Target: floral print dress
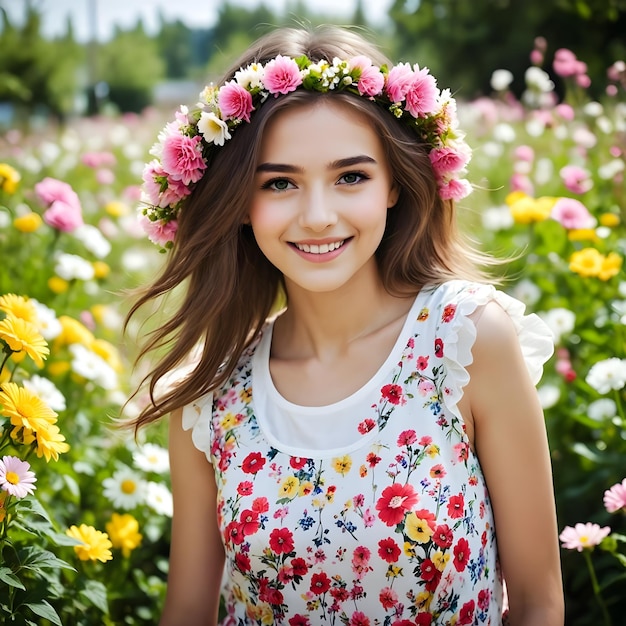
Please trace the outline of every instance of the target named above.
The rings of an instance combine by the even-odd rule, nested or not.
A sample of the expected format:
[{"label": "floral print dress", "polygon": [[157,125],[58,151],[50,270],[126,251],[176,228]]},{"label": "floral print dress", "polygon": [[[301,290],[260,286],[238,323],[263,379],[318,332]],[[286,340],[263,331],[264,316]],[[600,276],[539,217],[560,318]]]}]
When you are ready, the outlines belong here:
[{"label": "floral print dress", "polygon": [[307,408],[287,402],[275,389],[268,371],[272,326],[247,350],[224,388],[189,405],[183,412],[183,425],[213,465],[218,487],[218,520],[227,557],[223,591],[228,615],[222,624],[241,626],[251,624],[384,626],[501,624],[502,590],[492,509],[479,461],[471,449],[457,405],[469,377],[466,371],[476,333],[470,314],[491,300],[498,302],[514,321],[533,382],[539,382],[543,364],[552,352],[551,333],[536,315],[524,315],[524,304],[489,286],[456,280],[419,292],[395,346],[376,374],[360,390],[333,405]]}]

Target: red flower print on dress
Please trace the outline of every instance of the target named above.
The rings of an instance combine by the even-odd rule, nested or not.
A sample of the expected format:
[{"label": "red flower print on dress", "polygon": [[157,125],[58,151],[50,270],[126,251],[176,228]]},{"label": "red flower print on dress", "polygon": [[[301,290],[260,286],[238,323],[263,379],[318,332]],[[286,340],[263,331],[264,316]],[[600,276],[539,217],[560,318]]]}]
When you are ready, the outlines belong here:
[{"label": "red flower print on dress", "polygon": [[291,457],[289,463],[292,468],[297,470],[301,469],[305,466],[307,462],[307,458],[299,457]]},{"label": "red flower print on dress", "polygon": [[436,479],[440,479],[444,478],[446,474],[446,470],[442,464],[438,464],[436,465],[435,465],[431,468],[429,473],[432,478]]},{"label": "red flower print on dress", "polygon": [[266,463],[266,459],[258,452],[252,452],[246,456],[242,463],[242,471],[249,474],[255,474],[261,470]]},{"label": "red flower print on dress", "polygon": [[457,495],[451,496],[448,502],[447,508],[448,514],[451,518],[455,519],[463,517],[464,511],[464,497],[462,493],[460,493]]},{"label": "red flower print on dress", "polygon": [[243,573],[249,572],[251,568],[251,563],[250,559],[247,555],[240,552],[237,552],[235,556],[235,563],[238,570]]},{"label": "red flower print on dress", "polygon": [[454,318],[456,311],[456,305],[450,304],[444,307],[442,315],[442,322],[446,323],[450,322]]},{"label": "red flower print on dress", "polygon": [[358,424],[358,432],[361,434],[366,434],[374,429],[376,423],[372,418],[367,418]]},{"label": "red flower print on dress", "polygon": [[427,509],[420,509],[415,511],[415,515],[420,519],[426,522],[430,529],[434,532],[436,527],[436,517],[434,513]]},{"label": "red flower print on dress", "polygon": [[467,460],[469,456],[469,445],[466,441],[453,445],[453,449],[455,453],[457,462],[463,462]]},{"label": "red flower print on dress", "polygon": [[288,554],[293,550],[294,546],[293,534],[289,528],[276,528],[272,530],[269,539],[269,543],[270,547],[275,554]]},{"label": "red flower print on dress", "polygon": [[251,535],[257,532],[260,526],[259,513],[249,509],[247,509],[241,512],[240,519],[243,534],[246,536]]},{"label": "red flower print on dress", "polygon": [[250,481],[242,481],[237,487],[237,491],[239,495],[243,496],[247,496],[252,494],[253,490],[253,483]]},{"label": "red flower print on dress", "polygon": [[421,612],[416,615],[415,622],[411,623],[417,626],[430,626],[432,623],[432,614],[428,612]]},{"label": "red flower print on dress", "polygon": [[459,613],[459,618],[457,624],[465,626],[473,623],[474,617],[475,604],[474,600],[470,600],[463,605]]},{"label": "red flower print on dress", "polygon": [[293,572],[294,577],[301,577],[305,576],[308,570],[308,566],[304,558],[298,557],[291,560],[291,565]]},{"label": "red flower print on dress", "polygon": [[479,591],[478,598],[478,608],[483,611],[486,611],[489,607],[491,594],[489,589],[483,589]]},{"label": "red flower print on dress", "polygon": [[348,622],[348,626],[370,626],[371,623],[369,618],[361,611],[355,611]]},{"label": "red flower print on dress", "polygon": [[366,459],[370,467],[374,467],[381,461],[381,457],[372,452],[371,452],[367,455]]},{"label": "red flower print on dress", "polygon": [[434,348],[435,356],[438,358],[442,358],[444,355],[444,343],[442,339],[440,338],[436,338],[434,344]]},{"label": "red flower print on dress", "polygon": [[378,542],[379,549],[378,550],[378,554],[380,558],[389,563],[393,563],[397,561],[401,553],[401,549],[393,539],[390,536],[389,538],[383,539]]},{"label": "red flower print on dress", "polygon": [[284,601],[284,597],[281,591],[270,586],[266,584],[261,587],[259,595],[259,598],[262,602],[266,602],[271,605],[281,605]]},{"label": "red flower print on dress", "polygon": [[443,524],[436,527],[432,537],[433,542],[440,548],[445,549],[449,548],[453,542],[453,533],[447,524]]},{"label": "red flower print on dress", "polygon": [[384,609],[388,611],[394,607],[398,602],[398,597],[396,593],[392,588],[388,587],[384,587],[379,594],[379,600]]},{"label": "red flower print on dress", "polygon": [[401,386],[396,384],[387,384],[382,387],[381,391],[382,395],[386,400],[395,405],[405,404],[406,400],[403,395],[403,391]]},{"label": "red flower print on dress", "polygon": [[401,432],[398,436],[397,442],[399,447],[411,445],[416,442],[417,438],[416,434],[414,430],[406,430]]},{"label": "red flower print on dress", "polygon": [[269,511],[269,503],[266,497],[262,496],[264,497],[255,498],[252,504],[252,509],[260,514],[265,513]]},{"label": "red flower print on dress", "polygon": [[345,587],[333,587],[330,591],[331,596],[333,597],[335,601],[340,603],[345,601],[349,599],[350,595],[348,591]]},{"label": "red flower print on dress", "polygon": [[405,516],[419,500],[419,496],[410,484],[403,485],[398,483],[394,483],[384,489],[376,504],[376,509],[381,520],[389,526],[394,526],[402,522]]},{"label": "red flower print on dress", "polygon": [[471,552],[470,547],[468,541],[464,538],[460,538],[457,544],[453,547],[454,558],[453,562],[455,567],[458,572],[464,571],[469,561],[469,557]]},{"label": "red flower print on dress", "polygon": [[243,526],[240,522],[233,520],[226,526],[225,531],[225,536],[226,542],[229,542],[235,545],[240,545],[244,540]]},{"label": "red flower print on dress", "polygon": [[331,584],[331,580],[325,572],[320,572],[312,575],[311,579],[310,588],[311,592],[317,595],[321,595],[325,593],[330,589]]},{"label": "red flower print on dress", "polygon": [[427,369],[428,367],[429,357],[428,355],[426,356],[418,356],[417,361],[417,368],[418,370],[423,371]]},{"label": "red flower print on dress", "polygon": [[425,587],[427,591],[434,591],[437,587],[441,577],[441,573],[431,559],[424,559],[419,567],[420,573],[420,577],[426,582]]},{"label": "red flower print on dress", "polygon": [[308,617],[298,614],[289,619],[288,622],[289,626],[311,626],[311,624]]}]

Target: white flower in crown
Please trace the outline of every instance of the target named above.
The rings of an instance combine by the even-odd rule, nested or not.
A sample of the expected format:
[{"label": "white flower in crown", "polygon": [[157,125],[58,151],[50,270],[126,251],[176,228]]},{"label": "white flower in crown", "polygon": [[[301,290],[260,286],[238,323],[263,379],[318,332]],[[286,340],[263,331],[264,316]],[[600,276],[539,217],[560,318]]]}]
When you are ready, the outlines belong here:
[{"label": "white flower in crown", "polygon": [[213,143],[222,147],[227,139],[228,141],[231,137],[227,123],[221,119],[213,112],[209,112],[203,111],[197,124],[197,128],[204,138],[207,143]]},{"label": "white flower in crown", "polygon": [[262,65],[257,63],[253,63],[247,67],[236,72],[233,79],[242,87],[249,90],[257,89],[262,89],[263,85],[264,69]]}]

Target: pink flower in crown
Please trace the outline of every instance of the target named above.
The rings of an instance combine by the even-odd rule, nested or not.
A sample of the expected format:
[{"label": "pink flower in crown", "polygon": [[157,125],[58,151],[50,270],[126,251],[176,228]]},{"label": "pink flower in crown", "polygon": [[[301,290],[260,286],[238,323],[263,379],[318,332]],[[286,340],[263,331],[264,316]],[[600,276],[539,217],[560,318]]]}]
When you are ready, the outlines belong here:
[{"label": "pink flower in crown", "polygon": [[170,178],[158,161],[154,160],[144,166],[143,177],[143,191],[148,197],[150,204],[165,208],[174,205],[191,193],[191,189],[181,181]]},{"label": "pink flower in crown", "polygon": [[438,91],[435,78],[429,74],[428,68],[424,68],[420,70],[416,68],[414,77],[409,89],[406,94],[406,103],[405,108],[414,118],[423,117],[434,112],[437,106],[437,101]]},{"label": "pink flower in crown", "polygon": [[139,217],[140,224],[148,236],[149,239],[155,244],[163,246],[170,242],[174,241],[177,230],[178,224],[176,220],[172,220],[164,224],[161,220],[157,221],[152,221],[145,215],[141,214]]},{"label": "pink flower in crown", "polygon": [[461,171],[465,167],[469,161],[471,156],[469,149],[464,149],[450,146],[446,146],[441,148],[437,148],[430,151],[429,156],[435,174],[438,179],[443,179],[451,174]]},{"label": "pink flower in crown", "polygon": [[218,105],[224,119],[242,119],[249,123],[250,119],[250,113],[254,110],[251,93],[234,81],[233,80],[221,87],[218,93]]},{"label": "pink flower in crown", "polygon": [[298,86],[302,84],[302,79],[299,67],[295,61],[290,58],[279,55],[265,66],[263,82],[265,87],[270,93],[275,95],[288,93],[296,90]]},{"label": "pink flower in crown", "polygon": [[161,160],[162,167],[171,179],[181,181],[186,185],[199,180],[207,166],[202,155],[202,140],[200,136],[190,137],[177,133],[163,137]]},{"label": "pink flower in crown", "polygon": [[358,68],[361,72],[357,85],[358,90],[361,95],[372,97],[380,94],[384,86],[384,76],[378,67],[373,65],[371,61],[368,57],[361,55],[351,59],[349,63],[349,68],[352,69]]},{"label": "pink flower in crown", "polygon": [[572,193],[581,194],[585,193],[593,187],[593,181],[590,172],[584,168],[576,165],[565,165],[559,172],[561,178],[566,188]]},{"label": "pink flower in crown", "polygon": [[451,200],[458,201],[468,196],[472,191],[471,183],[465,179],[451,179],[449,180],[439,182],[439,191],[440,197],[444,200]]},{"label": "pink flower in crown", "polygon": [[390,70],[387,77],[386,92],[391,102],[395,103],[403,101],[412,85],[414,78],[414,73],[412,67],[407,63],[399,63]]}]

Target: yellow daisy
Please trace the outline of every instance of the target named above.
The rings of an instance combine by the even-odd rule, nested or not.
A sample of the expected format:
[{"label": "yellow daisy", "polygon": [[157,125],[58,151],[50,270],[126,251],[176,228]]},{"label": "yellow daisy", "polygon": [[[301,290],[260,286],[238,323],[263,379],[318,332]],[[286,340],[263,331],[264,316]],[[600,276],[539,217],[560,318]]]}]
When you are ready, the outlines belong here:
[{"label": "yellow daisy", "polygon": [[38,324],[38,318],[35,306],[27,297],[13,294],[7,294],[0,296],[0,310],[4,311],[7,315],[13,315],[14,317],[22,319],[34,325]]},{"label": "yellow daisy", "polygon": [[30,212],[26,214],[18,217],[13,220],[13,224],[16,229],[22,233],[32,233],[39,229],[42,225],[43,221],[40,215],[34,212]]},{"label": "yellow daisy", "polygon": [[105,562],[112,559],[112,555],[111,550],[112,544],[107,534],[97,530],[92,526],[81,524],[79,528],[73,524],[66,532],[67,535],[83,543],[73,547],[80,560],[86,561],[89,560]]},{"label": "yellow daisy", "polygon": [[40,397],[30,390],[11,382],[6,382],[1,386],[0,395],[0,405],[2,405],[3,414],[9,417],[11,425],[15,427],[14,432],[18,431],[23,428],[34,431],[46,428],[56,422],[57,415]]},{"label": "yellow daisy", "polygon": [[6,342],[12,352],[26,352],[33,360],[38,367],[43,367],[43,361],[49,354],[47,343],[34,324],[13,315],[8,315],[6,318],[0,321],[0,339]]},{"label": "yellow daisy", "polygon": [[45,457],[47,463],[51,460],[58,461],[59,454],[67,452],[70,448],[64,437],[60,432],[60,430],[56,424],[47,424],[34,432],[25,429],[23,436],[24,444],[29,445],[35,441],[35,451],[38,458]]},{"label": "yellow daisy", "polygon": [[20,173],[13,167],[5,163],[0,163],[0,190],[12,195],[16,190],[21,177]]},{"label": "yellow daisy", "polygon": [[141,544],[142,536],[139,532],[139,524],[136,518],[129,514],[125,514],[121,515],[113,512],[111,521],[106,524],[106,530],[110,538],[113,548],[121,549],[124,557],[128,558],[131,552]]}]

